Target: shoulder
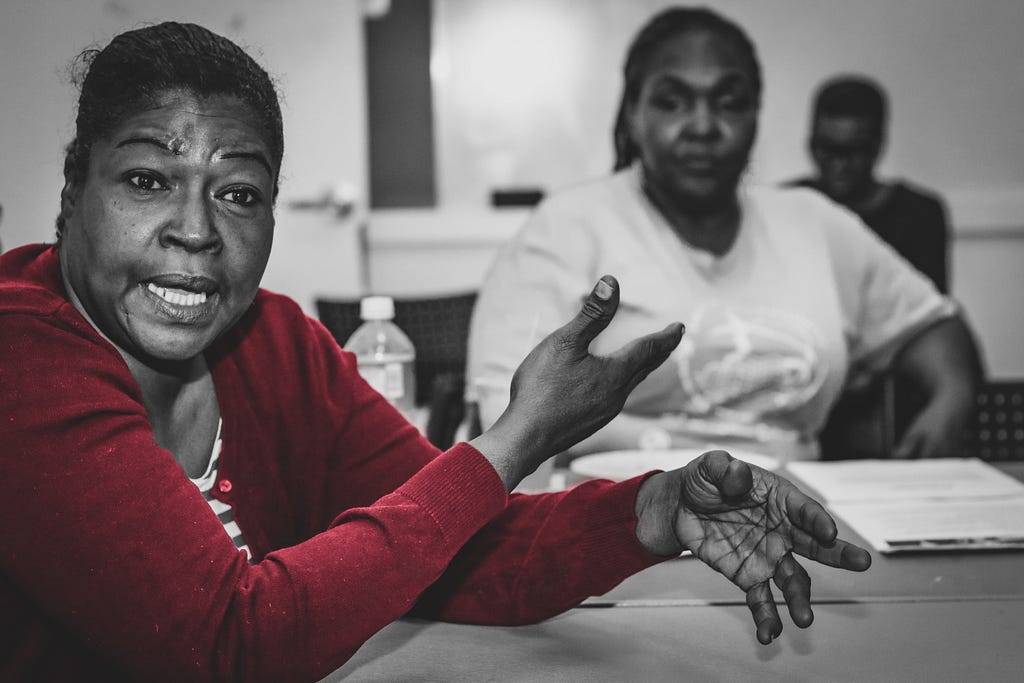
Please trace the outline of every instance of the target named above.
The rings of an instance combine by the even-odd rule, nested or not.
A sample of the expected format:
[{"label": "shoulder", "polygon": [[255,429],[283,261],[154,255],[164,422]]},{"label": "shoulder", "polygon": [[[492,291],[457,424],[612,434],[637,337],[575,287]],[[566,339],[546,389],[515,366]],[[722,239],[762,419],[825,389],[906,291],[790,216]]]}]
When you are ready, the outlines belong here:
[{"label": "shoulder", "polygon": [[799,239],[804,249],[815,243],[820,244],[832,255],[833,260],[873,251],[879,240],[856,214],[814,189],[799,187],[784,187],[763,186],[751,188],[747,191],[747,199],[761,216],[764,229],[776,235],[787,235],[791,239]]},{"label": "shoulder", "polygon": [[0,314],[19,313],[30,315],[52,315],[69,303],[60,284],[59,263],[54,245],[32,244],[13,249],[0,256]]},{"label": "shoulder", "polygon": [[558,244],[569,243],[581,248],[581,240],[617,239],[624,231],[632,232],[643,214],[643,199],[634,169],[625,169],[615,173],[566,186],[552,193],[541,202],[527,220],[519,235],[519,241]]},{"label": "shoulder", "polygon": [[342,350],[330,332],[317,320],[307,315],[295,301],[284,295],[261,289],[240,321],[218,340],[211,351],[213,357],[218,359],[230,357],[234,365],[246,372],[258,373],[267,378],[278,378],[286,382],[294,382],[323,374],[326,366],[341,361],[341,365],[347,368],[346,357],[350,355]]},{"label": "shoulder", "polygon": [[903,179],[894,183],[894,200],[908,206],[944,210],[944,201],[941,195],[936,191]]},{"label": "shoulder", "polygon": [[239,321],[225,336],[225,340],[236,343],[244,342],[244,346],[251,349],[257,347],[274,353],[287,352],[292,353],[300,349],[307,349],[333,339],[320,323],[306,314],[294,299],[265,289],[260,289],[250,307]]},{"label": "shoulder", "polygon": [[818,191],[809,187],[799,186],[787,186],[753,185],[745,189],[746,200],[759,210],[765,212],[778,219],[785,219],[786,224],[798,226],[821,222],[856,223],[856,218],[849,210],[834,202]]},{"label": "shoulder", "polygon": [[40,359],[41,365],[50,363],[54,354],[73,354],[83,350],[88,354],[95,354],[98,348],[105,349],[100,358],[117,353],[76,310],[67,297],[60,279],[58,256],[54,245],[27,245],[7,252],[0,256],[0,344],[5,350],[4,358],[15,358],[20,363],[32,364],[33,359]]},{"label": "shoulder", "polygon": [[591,217],[603,214],[608,210],[639,196],[639,186],[634,169],[624,169],[610,175],[594,178],[564,187],[554,192],[543,200],[537,207],[537,213],[567,217]]},{"label": "shoulder", "polygon": [[780,186],[784,188],[806,188],[817,189],[817,184],[815,179],[809,176],[803,176],[801,177],[793,178],[784,181],[780,183]]}]

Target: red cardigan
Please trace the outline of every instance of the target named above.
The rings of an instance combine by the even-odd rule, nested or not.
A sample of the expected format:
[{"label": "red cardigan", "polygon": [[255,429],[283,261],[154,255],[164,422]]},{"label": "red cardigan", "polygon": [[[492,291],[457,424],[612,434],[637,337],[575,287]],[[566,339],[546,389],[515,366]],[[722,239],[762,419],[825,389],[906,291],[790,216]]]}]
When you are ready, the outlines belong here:
[{"label": "red cardigan", "polygon": [[249,565],[170,453],[156,445],[136,383],[119,355],[70,304],[62,286],[55,247],[35,244],[5,253],[0,264],[0,679],[108,680],[122,676],[151,680],[315,680],[339,667],[376,631],[405,614],[473,623],[519,624],[548,618],[659,560],[636,542],[634,501],[641,478],[618,484],[592,481],[565,493],[508,497],[490,464],[467,443],[441,454],[359,377],[353,356],[341,350],[327,331],[287,298],[261,291],[245,317],[208,352],[224,426],[216,497],[230,503],[257,562]]}]

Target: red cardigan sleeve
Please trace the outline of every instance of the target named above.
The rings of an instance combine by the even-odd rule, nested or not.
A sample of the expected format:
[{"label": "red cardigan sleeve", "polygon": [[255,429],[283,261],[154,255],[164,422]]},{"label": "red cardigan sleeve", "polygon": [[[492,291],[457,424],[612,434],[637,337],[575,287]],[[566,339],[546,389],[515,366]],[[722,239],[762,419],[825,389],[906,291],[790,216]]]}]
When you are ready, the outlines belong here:
[{"label": "red cardigan sleeve", "polygon": [[[506,510],[472,537],[442,576],[424,595],[414,611],[417,616],[480,624],[518,624],[534,622],[558,614],[590,596],[602,594],[633,573],[662,560],[643,549],[636,538],[634,504],[643,476],[617,485],[606,481],[585,483],[568,492],[535,496],[513,495]],[[399,486],[435,456],[438,452],[388,404],[359,378],[350,354],[339,351],[332,337],[313,320],[310,338],[319,340],[319,346],[302,355],[323,361],[308,382],[315,383],[315,377],[330,377],[332,382],[350,388],[342,395],[324,396],[317,405],[334,406],[335,416],[325,422],[344,422],[345,428],[339,432],[330,478],[339,500],[350,500],[361,492],[373,499]],[[438,490],[420,497],[425,506],[445,492]],[[462,505],[459,501],[436,499],[445,506]],[[463,444],[454,450],[471,448]]]}]

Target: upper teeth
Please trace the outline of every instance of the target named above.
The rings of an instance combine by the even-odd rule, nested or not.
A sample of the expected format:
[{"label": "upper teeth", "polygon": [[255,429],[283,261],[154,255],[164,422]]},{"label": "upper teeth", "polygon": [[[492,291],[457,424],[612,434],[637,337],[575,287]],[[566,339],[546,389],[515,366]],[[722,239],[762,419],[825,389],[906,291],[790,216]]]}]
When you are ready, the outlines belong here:
[{"label": "upper teeth", "polygon": [[169,289],[157,286],[150,282],[147,286],[149,290],[169,303],[181,306],[195,306],[206,302],[207,296],[205,292],[193,293],[182,290]]}]

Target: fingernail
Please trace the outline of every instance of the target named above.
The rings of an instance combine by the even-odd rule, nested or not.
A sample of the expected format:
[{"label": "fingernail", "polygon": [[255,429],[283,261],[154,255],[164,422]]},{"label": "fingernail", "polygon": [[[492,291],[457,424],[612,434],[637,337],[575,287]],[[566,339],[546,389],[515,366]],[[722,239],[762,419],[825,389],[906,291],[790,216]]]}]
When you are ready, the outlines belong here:
[{"label": "fingernail", "polygon": [[612,287],[608,283],[603,280],[599,280],[593,290],[595,295],[602,300],[607,300],[611,298],[613,291]]}]

